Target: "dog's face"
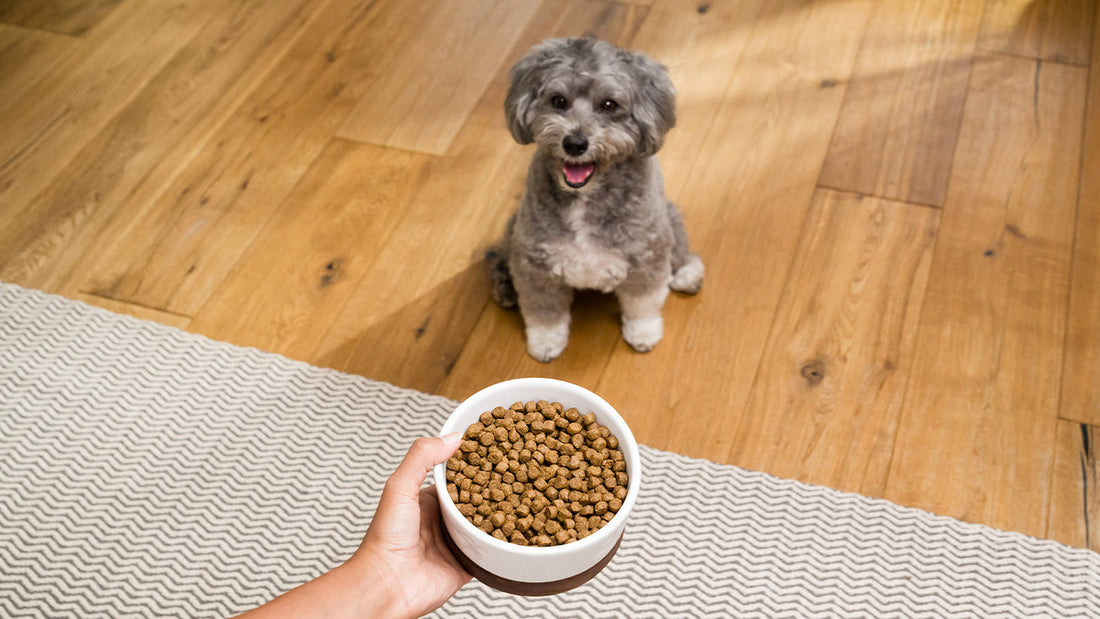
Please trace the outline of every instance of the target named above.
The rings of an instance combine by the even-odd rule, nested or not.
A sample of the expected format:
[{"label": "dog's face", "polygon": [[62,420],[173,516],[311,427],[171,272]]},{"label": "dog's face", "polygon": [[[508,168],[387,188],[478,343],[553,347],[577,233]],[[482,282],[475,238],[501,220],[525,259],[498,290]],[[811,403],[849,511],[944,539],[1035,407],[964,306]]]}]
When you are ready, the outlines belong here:
[{"label": "dog's face", "polygon": [[565,187],[579,190],[595,179],[613,163],[635,156],[650,156],[658,151],[667,132],[674,124],[675,91],[664,67],[644,55],[624,50],[591,38],[551,39],[534,48],[512,68],[510,88],[505,103],[507,122],[514,138],[521,144],[535,142],[544,153],[560,165],[559,182]]}]

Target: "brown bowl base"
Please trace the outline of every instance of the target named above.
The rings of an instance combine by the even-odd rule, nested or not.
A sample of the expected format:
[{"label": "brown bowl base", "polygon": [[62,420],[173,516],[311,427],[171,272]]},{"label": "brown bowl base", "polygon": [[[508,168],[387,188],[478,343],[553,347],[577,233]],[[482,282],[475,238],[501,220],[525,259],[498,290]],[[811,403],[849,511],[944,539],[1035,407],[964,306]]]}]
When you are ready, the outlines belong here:
[{"label": "brown bowl base", "polygon": [[469,559],[454,543],[447,531],[446,526],[441,526],[445,542],[456,559],[466,571],[483,583],[502,592],[529,597],[555,595],[577,587],[591,579],[607,565],[616,553],[622,541],[622,534],[610,552],[588,570],[573,576],[555,581],[534,583],[507,579],[488,572]]}]

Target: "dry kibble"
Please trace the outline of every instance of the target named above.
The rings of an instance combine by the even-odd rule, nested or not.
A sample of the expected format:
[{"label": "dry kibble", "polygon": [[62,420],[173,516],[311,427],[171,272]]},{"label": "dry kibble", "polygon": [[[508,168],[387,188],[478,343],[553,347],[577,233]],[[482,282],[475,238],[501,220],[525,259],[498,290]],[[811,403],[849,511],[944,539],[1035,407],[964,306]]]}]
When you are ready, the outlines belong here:
[{"label": "dry kibble", "polygon": [[595,413],[582,414],[575,408],[565,408],[560,402],[542,401],[516,402],[484,412],[467,428],[460,448],[446,463],[448,495],[466,519],[493,537],[519,545],[549,546],[571,543],[594,533],[620,510],[627,495],[628,477],[618,439],[605,427],[598,424]]}]

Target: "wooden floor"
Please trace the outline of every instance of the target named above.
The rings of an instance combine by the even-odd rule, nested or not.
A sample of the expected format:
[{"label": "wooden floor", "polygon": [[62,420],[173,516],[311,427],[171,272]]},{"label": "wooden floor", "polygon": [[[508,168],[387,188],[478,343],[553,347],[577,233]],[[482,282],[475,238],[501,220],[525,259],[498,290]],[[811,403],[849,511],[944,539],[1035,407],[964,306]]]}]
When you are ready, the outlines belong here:
[{"label": "wooden floor", "polygon": [[[457,399],[498,380],[530,374],[563,378],[595,389],[620,410],[644,444],[894,501],[974,522],[1100,550],[1100,68],[1100,18],[1093,0],[739,0],[419,0],[93,0],[0,0],[0,278],[221,339]],[[586,33],[647,52],[668,66],[679,91],[679,120],[660,155],[671,197],[681,206],[692,242],[708,268],[702,293],[668,299],[664,340],[652,354],[636,354],[620,339],[614,300],[592,293],[577,299],[571,344],[561,359],[543,366],[525,355],[521,318],[490,303],[481,258],[518,201],[530,148],[513,144],[503,122],[507,68],[542,38]]]}]

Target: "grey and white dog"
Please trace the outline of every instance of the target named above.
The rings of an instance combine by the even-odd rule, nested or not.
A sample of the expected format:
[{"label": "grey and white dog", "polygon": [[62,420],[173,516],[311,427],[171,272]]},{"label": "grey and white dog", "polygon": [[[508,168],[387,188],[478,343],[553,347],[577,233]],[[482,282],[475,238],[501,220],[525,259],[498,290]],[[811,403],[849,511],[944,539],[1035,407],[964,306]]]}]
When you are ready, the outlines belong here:
[{"label": "grey and white dog", "polygon": [[560,355],[568,343],[573,289],[593,289],[616,294],[620,304],[623,338],[638,352],[652,350],[663,336],[662,308],[669,289],[694,294],[701,286],[704,270],[700,257],[691,253],[679,210],[665,195],[661,171],[654,156],[675,121],[675,91],[664,67],[646,56],[591,38],[551,39],[535,47],[510,70],[511,85],[505,101],[506,120],[513,136],[520,144],[536,143],[538,147],[530,164],[522,203],[507,223],[503,241],[487,254],[493,297],[503,308],[518,305],[525,324],[528,353],[544,363]]}]

